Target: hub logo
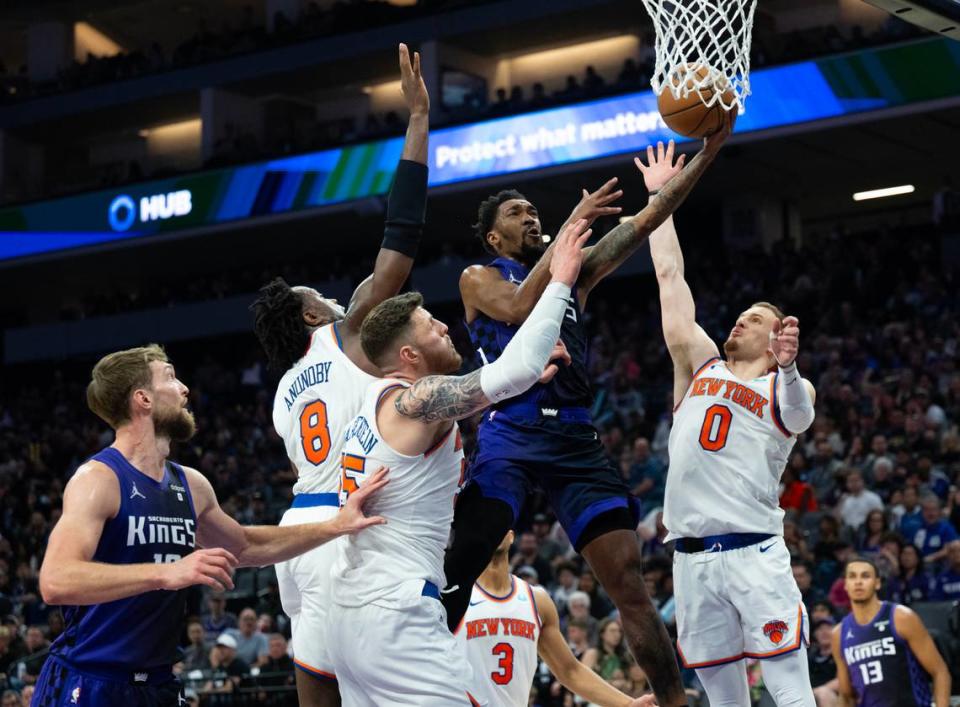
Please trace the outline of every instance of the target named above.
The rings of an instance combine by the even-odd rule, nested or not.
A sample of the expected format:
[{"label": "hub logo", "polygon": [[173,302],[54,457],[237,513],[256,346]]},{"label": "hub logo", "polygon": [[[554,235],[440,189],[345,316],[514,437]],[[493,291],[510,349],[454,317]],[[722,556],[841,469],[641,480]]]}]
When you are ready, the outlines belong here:
[{"label": "hub logo", "polygon": [[108,220],[111,227],[114,231],[122,232],[130,229],[138,219],[142,223],[173,218],[188,215],[192,210],[192,193],[188,190],[181,190],[172,192],[141,197],[139,203],[139,212],[133,199],[127,195],[120,195],[114,198],[109,207],[108,214]]}]

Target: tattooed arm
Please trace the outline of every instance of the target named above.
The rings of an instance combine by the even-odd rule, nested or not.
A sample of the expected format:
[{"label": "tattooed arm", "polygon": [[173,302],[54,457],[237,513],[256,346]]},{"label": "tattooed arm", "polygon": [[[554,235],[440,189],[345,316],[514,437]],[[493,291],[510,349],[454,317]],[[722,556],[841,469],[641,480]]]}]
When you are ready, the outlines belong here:
[{"label": "tattooed arm", "polygon": [[656,228],[680,206],[704,172],[714,159],[723,143],[732,131],[736,114],[728,113],[722,130],[706,139],[703,148],[687,166],[667,183],[642,211],[632,218],[608,232],[595,246],[586,249],[578,283],[581,306],[586,297],[595,285],[629,258]]}]

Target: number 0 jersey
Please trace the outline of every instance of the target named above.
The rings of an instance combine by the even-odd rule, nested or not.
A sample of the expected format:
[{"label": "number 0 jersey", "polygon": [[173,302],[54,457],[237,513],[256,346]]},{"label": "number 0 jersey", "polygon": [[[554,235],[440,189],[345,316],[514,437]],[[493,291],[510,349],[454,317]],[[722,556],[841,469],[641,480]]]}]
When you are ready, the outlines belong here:
[{"label": "number 0 jersey", "polygon": [[663,522],[669,532],[668,539],[736,533],[757,533],[782,534],[783,511],[779,504],[779,482],[790,452],[796,440],[782,424],[776,393],[778,373],[772,373],[745,382],[732,374],[723,360],[714,357],[697,371],[675,413],[669,441],[669,468],[666,484]]},{"label": "number 0 jersey", "polygon": [[296,468],[298,479],[293,488],[295,494],[312,493],[337,493],[339,488],[340,460],[346,427],[359,411],[367,386],[377,379],[354,364],[343,351],[337,322],[314,330],[306,354],[290,368],[281,379],[275,396],[272,417],[275,430],[284,442],[288,457]]},{"label": "number 0 jersey", "polygon": [[506,596],[498,597],[485,591],[478,584],[474,584],[468,609],[455,633],[456,640],[466,649],[468,661],[478,677],[492,682],[504,705],[527,705],[538,662],[538,644],[541,627],[541,621],[530,586],[524,580],[512,575],[511,591]]}]

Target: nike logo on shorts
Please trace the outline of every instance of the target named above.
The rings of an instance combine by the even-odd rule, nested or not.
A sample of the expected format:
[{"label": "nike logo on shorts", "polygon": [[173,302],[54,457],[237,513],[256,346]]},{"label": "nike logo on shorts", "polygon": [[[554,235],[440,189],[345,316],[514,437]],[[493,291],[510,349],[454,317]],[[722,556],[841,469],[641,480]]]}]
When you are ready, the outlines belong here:
[{"label": "nike logo on shorts", "polygon": [[771,548],[776,543],[772,543],[768,545],[769,546],[759,548],[761,553],[765,552]]},{"label": "nike logo on shorts", "polygon": [[484,602],[486,600],[480,600],[476,602],[469,602],[469,606],[474,606]]}]

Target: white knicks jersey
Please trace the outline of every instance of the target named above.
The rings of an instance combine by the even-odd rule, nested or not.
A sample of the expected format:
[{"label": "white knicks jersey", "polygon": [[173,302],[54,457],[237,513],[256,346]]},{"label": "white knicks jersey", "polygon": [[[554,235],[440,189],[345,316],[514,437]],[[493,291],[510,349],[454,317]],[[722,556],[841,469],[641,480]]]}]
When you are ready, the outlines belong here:
[{"label": "white knicks jersey", "polygon": [[714,357],[699,369],[675,412],[669,440],[669,466],[666,483],[663,522],[669,532],[667,539],[704,536],[740,532],[782,534],[783,511],[779,504],[779,482],[796,438],[787,431],[780,419],[776,390],[778,373],[768,374],[749,381],[740,380],[730,372],[723,360]]},{"label": "white knicks jersey", "polygon": [[336,493],[339,488],[340,460],[344,434],[347,426],[359,411],[367,386],[378,379],[359,368],[342,350],[337,322],[314,330],[306,354],[290,368],[281,379],[275,396],[272,417],[275,430],[284,442],[288,457],[296,468],[298,479],[293,488],[294,493]]},{"label": "white knicks jersey", "polygon": [[381,467],[389,468],[389,483],[364,505],[365,514],[383,516],[387,522],[342,539],[332,571],[334,602],[352,608],[374,603],[389,608],[402,608],[420,601],[425,580],[442,589],[445,585],[444,556],[453,518],[455,499],[463,480],[465,464],[459,427],[454,422],[449,432],[424,454],[410,456],[398,453],[383,439],[377,426],[377,410],[384,395],[397,388],[410,386],[406,381],[382,379],[368,386],[360,411],[347,428],[342,454],[341,503]]},{"label": "white knicks jersey", "polygon": [[538,663],[538,644],[541,628],[541,621],[530,586],[524,580],[511,575],[512,589],[505,597],[498,597],[488,593],[476,583],[473,588],[468,609],[455,633],[456,640],[465,647],[468,661],[477,678],[489,680],[503,705],[527,706]]}]

